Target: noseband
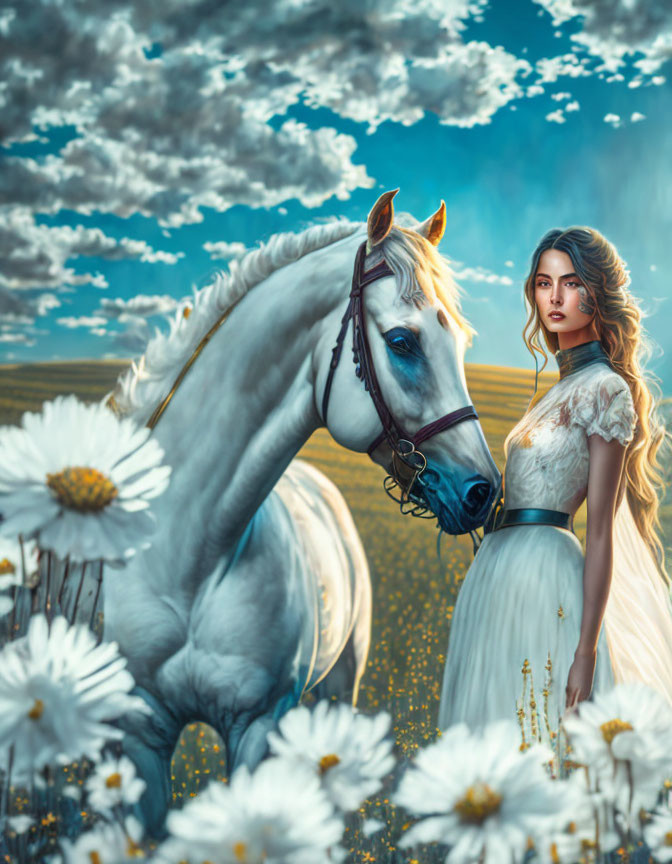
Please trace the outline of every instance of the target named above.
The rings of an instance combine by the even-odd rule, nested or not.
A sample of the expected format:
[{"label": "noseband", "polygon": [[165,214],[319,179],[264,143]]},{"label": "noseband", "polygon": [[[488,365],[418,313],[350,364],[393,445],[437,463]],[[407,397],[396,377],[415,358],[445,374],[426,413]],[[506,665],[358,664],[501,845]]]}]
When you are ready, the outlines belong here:
[{"label": "noseband", "polygon": [[[411,497],[413,484],[426,468],[427,459],[417,447],[431,437],[465,420],[477,420],[478,416],[472,404],[451,412],[424,426],[413,435],[408,435],[394,419],[383,398],[376,374],[366,332],[364,311],[363,288],[378,279],[395,275],[384,260],[368,271],[363,270],[367,243],[360,244],[355,260],[349,303],[342,319],[341,326],[332,355],[322,403],[322,418],[326,426],[329,397],[334,375],[340,359],[349,321],[353,322],[353,360],[357,377],[363,381],[366,390],[370,395],[382,424],[382,431],[367,448],[369,458],[385,439],[392,450],[392,474],[385,477],[384,486],[386,493],[401,505],[402,512],[427,518],[436,517],[420,499]],[[398,498],[394,491],[397,486],[400,490]]]}]

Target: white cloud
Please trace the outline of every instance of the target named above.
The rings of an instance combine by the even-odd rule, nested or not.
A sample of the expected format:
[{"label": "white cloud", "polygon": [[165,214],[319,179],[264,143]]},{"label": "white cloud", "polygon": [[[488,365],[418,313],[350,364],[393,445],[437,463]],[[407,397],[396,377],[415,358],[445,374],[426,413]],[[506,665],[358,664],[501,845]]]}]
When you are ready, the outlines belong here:
[{"label": "white cloud", "polygon": [[641,54],[634,64],[645,75],[653,75],[672,54],[672,4],[658,0],[535,0],[552,15],[554,26],[558,26],[569,20],[578,20],[581,24],[580,30],[571,36],[572,40],[602,60],[605,70],[616,71],[623,65],[625,57]]},{"label": "white cloud", "polygon": [[10,332],[9,331],[0,333],[0,343],[22,344],[29,348],[36,344],[36,340],[30,338],[26,333],[20,332]]},{"label": "white cloud", "polygon": [[566,121],[566,119],[562,110],[563,109],[558,109],[548,114],[547,114],[545,119],[549,122],[560,124],[564,124]]},{"label": "white cloud", "polygon": [[241,242],[231,242],[221,241],[211,242],[207,241],[203,245],[204,250],[209,253],[211,260],[235,258],[244,255],[247,250],[245,245]]},{"label": "white cloud", "polygon": [[537,83],[541,84],[546,83],[554,83],[561,77],[577,78],[591,75],[588,58],[579,58],[574,53],[569,53],[549,58],[543,58],[536,63],[535,70],[540,77]]},{"label": "white cloud", "polygon": [[97,311],[100,315],[104,316],[104,320],[116,319],[123,322],[136,318],[144,318],[161,314],[166,315],[171,313],[178,306],[178,300],[168,295],[143,295],[139,294],[128,299],[120,298],[103,298],[100,303],[100,307]]},{"label": "white cloud", "polygon": [[580,106],[579,101],[576,100],[569,102],[564,106],[564,110],[568,113],[571,112],[575,112],[580,110]]},{"label": "white cloud", "polygon": [[143,261],[164,260],[168,263],[175,263],[179,256],[154,250],[145,241],[126,238],[117,239],[107,236],[98,228],[62,226],[48,226],[37,223],[33,214],[27,206],[0,207],[0,259],[3,263],[0,273],[0,284],[14,290],[49,288],[59,289],[65,286],[91,285],[103,289],[109,285],[101,273],[78,273],[65,263],[79,257],[99,257],[111,261],[135,259]]},{"label": "white cloud", "polygon": [[465,266],[456,261],[452,264],[453,274],[458,281],[467,281],[490,284],[497,284],[505,286],[513,285],[513,281],[509,276],[496,274],[489,270],[480,266],[476,267]]},{"label": "white cloud", "polygon": [[56,295],[52,293],[43,293],[38,296],[36,302],[36,309],[38,317],[47,314],[51,309],[59,308],[62,304]]},{"label": "white cloud", "polygon": [[556,101],[563,101],[571,99],[571,93],[567,92],[557,92],[559,93],[551,94],[551,98]]},{"label": "white cloud", "polygon": [[639,112],[633,112],[630,117],[630,122],[635,123],[643,121],[646,117],[647,116]]},{"label": "white cloud", "polygon": [[613,113],[609,113],[604,116],[603,121],[611,125],[615,128],[621,125],[621,119],[619,115]]},{"label": "white cloud", "polygon": [[100,316],[84,316],[70,316],[62,317],[57,319],[58,324],[69,329],[74,329],[82,327],[97,327],[107,323],[105,318]]}]

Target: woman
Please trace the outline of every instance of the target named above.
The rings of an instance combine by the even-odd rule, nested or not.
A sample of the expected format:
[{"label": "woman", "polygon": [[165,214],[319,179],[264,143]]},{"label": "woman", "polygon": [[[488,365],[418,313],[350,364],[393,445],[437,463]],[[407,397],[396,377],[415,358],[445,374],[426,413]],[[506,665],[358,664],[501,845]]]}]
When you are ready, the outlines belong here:
[{"label": "woman", "polygon": [[[501,717],[517,717],[524,729],[545,738],[564,712],[597,690],[622,680],[642,679],[672,698],[672,612],[660,541],[656,534],[660,476],[656,454],[666,434],[652,416],[652,398],[639,365],[642,343],[640,311],[627,289],[629,275],[612,244],[589,227],[549,231],[535,250],[524,293],[531,312],[523,334],[529,350],[546,356],[538,335],[555,354],[560,370],[560,381],[532,405],[507,438],[504,504],[488,531],[466,576],[454,610],[439,713],[440,729],[462,720],[473,727]],[[583,501],[587,501],[586,558],[572,529],[572,518]]]}]

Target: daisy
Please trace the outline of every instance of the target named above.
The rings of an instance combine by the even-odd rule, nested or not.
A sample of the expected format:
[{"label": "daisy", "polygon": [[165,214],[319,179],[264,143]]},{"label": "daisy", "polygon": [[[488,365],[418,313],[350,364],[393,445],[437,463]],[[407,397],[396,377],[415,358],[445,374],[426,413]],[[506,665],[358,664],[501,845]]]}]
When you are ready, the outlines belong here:
[{"label": "daisy", "polygon": [[0,653],[0,750],[13,749],[12,777],[18,780],[29,779],[34,772],[49,764],[73,761],[84,755],[96,762],[105,741],[123,737],[123,733],[109,723],[130,711],[151,712],[143,699],[128,695],[135,684],[115,643],[104,643],[98,646],[95,637],[85,625],[69,626],[63,617],[56,618],[49,629],[45,616],[39,613],[31,618],[27,635],[5,646]]},{"label": "daisy", "polygon": [[251,775],[245,765],[236,770],[228,786],[213,782],[180,811],[173,811],[168,814],[167,826],[171,836],[157,851],[159,861],[188,861],[192,864],[208,861],[212,864],[323,864],[336,860],[327,853],[341,837],[344,829],[342,818],[336,815],[314,772],[295,763],[273,758],[262,763]]},{"label": "daisy", "polygon": [[11,589],[23,584],[24,578],[24,563],[27,577],[37,569],[37,550],[34,544],[24,544],[23,555],[21,549],[21,545],[17,540],[0,538],[0,617],[7,615],[12,609],[14,605],[13,593]]},{"label": "daisy", "polygon": [[74,842],[64,839],[60,841],[64,864],[119,864],[145,857],[141,846],[142,828],[139,822],[133,817],[128,817],[123,824],[100,822],[95,828],[80,835]]},{"label": "daisy", "polygon": [[672,812],[669,807],[662,807],[653,811],[651,820],[644,828],[644,840],[649,849],[654,860],[663,864],[672,861]]},{"label": "daisy", "polygon": [[595,849],[598,844],[601,853],[610,852],[621,844],[621,839],[613,820],[613,807],[601,794],[590,791],[583,769],[572,772],[566,780],[558,780],[554,782],[566,787],[567,795],[567,808],[560,828],[547,834],[536,846],[535,864],[573,864],[586,858],[586,850]]},{"label": "daisy", "polygon": [[664,781],[672,770],[672,709],[666,699],[659,693],[641,682],[617,684],[612,690],[595,694],[592,701],[581,702],[576,711],[568,715],[563,721],[572,749],[572,758],[588,767],[593,788],[600,790],[626,818],[632,827],[636,827],[640,809],[648,810],[654,807]]},{"label": "daisy", "polygon": [[90,807],[101,813],[107,813],[117,806],[134,804],[139,800],[146,786],[145,781],[137,777],[134,764],[128,757],[123,756],[119,759],[111,759],[101,762],[87,780],[86,787]]},{"label": "daisy", "polygon": [[321,700],[312,711],[307,706],[298,706],[283,716],[278,725],[278,732],[270,732],[267,739],[272,753],[306,765],[312,769],[321,780],[324,789],[335,806],[344,811],[356,809],[364,799],[374,794],[381,788],[382,780],[394,767],[394,758],[392,754],[393,741],[387,736],[391,725],[390,715],[384,711],[372,717],[357,713],[349,705]]},{"label": "daisy", "polygon": [[25,413],[20,427],[1,427],[0,432],[0,510],[4,517],[0,530],[1,535],[36,538],[40,548],[53,551],[59,558],[74,561],[97,560],[122,561],[141,547],[149,545],[147,538],[154,528],[154,520],[149,510],[149,500],[159,495],[167,486],[171,468],[160,464],[164,453],[147,428],[138,429],[131,419],[118,420],[104,404],[85,405],[70,395],[44,404],[42,414]]},{"label": "daisy", "polygon": [[488,725],[480,732],[471,733],[464,722],[449,728],[438,741],[421,751],[410,769],[404,774],[394,801],[421,819],[402,836],[399,846],[406,847],[418,843],[437,842],[451,847],[445,864],[499,864],[504,860],[516,864],[523,861],[530,843],[540,846],[551,832],[564,828],[572,790],[550,778],[543,764],[552,760],[552,750],[537,743],[521,753],[519,728],[514,721],[503,720]]}]

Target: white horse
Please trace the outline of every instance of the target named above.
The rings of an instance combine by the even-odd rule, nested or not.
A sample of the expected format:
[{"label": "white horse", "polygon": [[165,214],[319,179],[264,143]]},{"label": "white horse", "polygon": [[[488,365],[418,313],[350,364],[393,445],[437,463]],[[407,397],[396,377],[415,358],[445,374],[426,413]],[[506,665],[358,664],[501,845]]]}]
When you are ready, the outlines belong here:
[{"label": "white horse", "polygon": [[[472,332],[462,316],[447,263],[435,249],[445,226],[445,206],[414,230],[393,226],[392,193],[384,194],[371,211],[367,225],[338,222],[273,237],[201,292],[177,316],[168,335],[156,334],[142,359],[118,383],[110,402],[117,412],[152,426],[173,470],[169,489],[153,504],[158,523],[151,549],[134,557],[124,570],[106,575],[104,588],[105,638],[118,641],[141,692],[154,709],[153,716],[127,718],[125,746],[149,785],[142,805],[149,830],[160,829],[170,795],[170,759],[184,724],[198,719],[208,723],[225,739],[229,772],[243,762],[253,767],[266,753],[266,733],[303,692],[319,683],[328,692],[356,695],[369,644],[370,590],[366,561],[347,507],[334,486],[308,465],[290,461],[315,429],[325,424],[325,389],[330,391],[326,424],[336,442],[361,453],[381,434],[380,412],[351,364],[352,328],[343,324],[344,351],[340,364],[331,363],[359,246],[363,274],[376,265],[381,276],[363,292],[362,325],[384,401],[396,429],[429,427],[422,446],[426,467],[413,486],[415,503],[424,502],[450,533],[464,533],[483,523],[500,478],[477,421],[436,429],[430,422],[469,404],[462,357]],[[389,433],[371,452],[372,459],[399,477],[405,468],[392,453]]]}]

